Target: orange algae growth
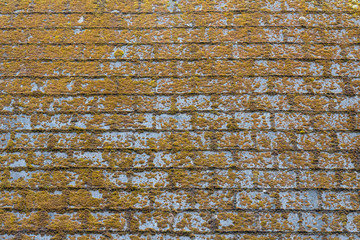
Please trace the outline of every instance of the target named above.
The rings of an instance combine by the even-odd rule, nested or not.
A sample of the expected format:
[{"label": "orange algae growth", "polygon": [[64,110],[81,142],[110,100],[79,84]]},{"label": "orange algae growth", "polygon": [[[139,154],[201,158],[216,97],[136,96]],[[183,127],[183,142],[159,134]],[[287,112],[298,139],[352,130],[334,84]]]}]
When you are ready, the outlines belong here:
[{"label": "orange algae growth", "polygon": [[258,1],[182,0],[106,1],[64,0],[0,1],[0,127],[0,239],[310,239],[357,239],[360,229],[359,180],[360,118],[359,41],[359,1],[318,1],[262,0]]}]

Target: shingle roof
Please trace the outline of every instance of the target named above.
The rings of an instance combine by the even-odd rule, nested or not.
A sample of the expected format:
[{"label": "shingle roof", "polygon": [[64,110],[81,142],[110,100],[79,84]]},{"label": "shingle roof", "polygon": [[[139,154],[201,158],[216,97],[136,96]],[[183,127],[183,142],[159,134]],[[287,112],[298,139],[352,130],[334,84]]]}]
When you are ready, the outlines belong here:
[{"label": "shingle roof", "polygon": [[303,239],[360,239],[360,38],[360,19],[358,1],[224,0],[24,0],[12,1],[2,0],[0,7],[0,239]]}]

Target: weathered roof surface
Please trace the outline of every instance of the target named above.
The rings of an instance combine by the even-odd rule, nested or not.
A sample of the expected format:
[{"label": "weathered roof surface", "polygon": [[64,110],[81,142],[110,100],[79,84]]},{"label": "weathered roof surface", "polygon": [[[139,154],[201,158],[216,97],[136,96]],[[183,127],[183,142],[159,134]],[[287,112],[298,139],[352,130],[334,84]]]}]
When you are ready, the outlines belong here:
[{"label": "weathered roof surface", "polygon": [[360,19],[356,2],[341,1],[267,0],[117,0],[25,0],[11,1],[1,0],[0,5],[0,217],[0,239],[304,239],[360,239],[360,63]]}]

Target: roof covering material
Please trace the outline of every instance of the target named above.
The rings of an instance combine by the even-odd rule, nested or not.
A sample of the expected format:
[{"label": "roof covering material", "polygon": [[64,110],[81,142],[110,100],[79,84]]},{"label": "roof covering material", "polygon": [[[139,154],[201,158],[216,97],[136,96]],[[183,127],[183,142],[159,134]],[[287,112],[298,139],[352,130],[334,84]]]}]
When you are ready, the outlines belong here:
[{"label": "roof covering material", "polygon": [[0,5],[0,212],[0,239],[284,239],[359,239],[360,227],[360,121],[360,21],[357,1],[251,0],[96,0],[25,0],[11,1],[1,0]]}]

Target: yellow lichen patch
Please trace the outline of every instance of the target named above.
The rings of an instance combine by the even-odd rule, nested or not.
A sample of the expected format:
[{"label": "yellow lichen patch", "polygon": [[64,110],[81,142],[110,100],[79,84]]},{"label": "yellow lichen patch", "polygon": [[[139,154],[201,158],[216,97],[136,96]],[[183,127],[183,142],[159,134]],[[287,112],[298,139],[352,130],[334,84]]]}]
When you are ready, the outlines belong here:
[{"label": "yellow lichen patch", "polygon": [[119,58],[123,56],[124,55],[124,51],[120,49],[118,49],[114,52],[114,56],[117,58]]},{"label": "yellow lichen patch", "polygon": [[360,2],[357,0],[349,0],[348,3],[349,7],[352,8],[355,13],[358,14],[360,13]]}]

